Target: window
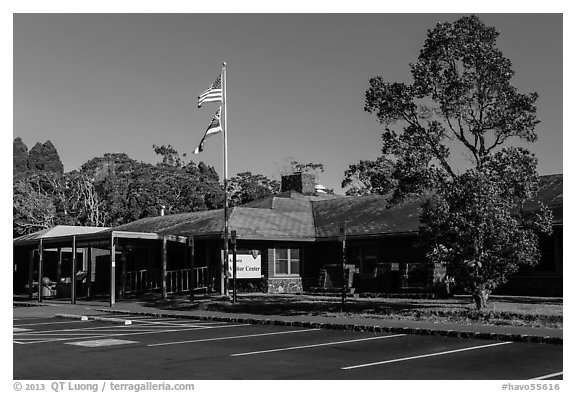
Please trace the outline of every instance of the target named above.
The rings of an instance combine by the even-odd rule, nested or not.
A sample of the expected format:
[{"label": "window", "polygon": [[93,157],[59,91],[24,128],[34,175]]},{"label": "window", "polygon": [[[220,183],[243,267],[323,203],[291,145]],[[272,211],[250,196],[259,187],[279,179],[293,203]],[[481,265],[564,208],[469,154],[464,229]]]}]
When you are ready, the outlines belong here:
[{"label": "window", "polygon": [[283,249],[279,248],[275,250],[275,275],[299,275],[300,253],[300,249]]}]

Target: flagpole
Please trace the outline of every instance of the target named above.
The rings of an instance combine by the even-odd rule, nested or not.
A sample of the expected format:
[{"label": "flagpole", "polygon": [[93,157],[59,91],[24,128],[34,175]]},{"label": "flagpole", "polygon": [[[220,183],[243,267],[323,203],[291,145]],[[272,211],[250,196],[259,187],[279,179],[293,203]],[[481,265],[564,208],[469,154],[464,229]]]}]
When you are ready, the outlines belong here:
[{"label": "flagpole", "polygon": [[221,294],[225,296],[229,295],[228,281],[229,271],[228,266],[229,252],[228,239],[229,235],[228,214],[228,201],[227,182],[228,174],[227,151],[227,100],[226,93],[227,95],[226,84],[226,62],[224,62],[222,69],[222,89],[223,121],[222,120],[224,159],[224,189],[225,193],[224,210],[224,258],[222,279]]}]

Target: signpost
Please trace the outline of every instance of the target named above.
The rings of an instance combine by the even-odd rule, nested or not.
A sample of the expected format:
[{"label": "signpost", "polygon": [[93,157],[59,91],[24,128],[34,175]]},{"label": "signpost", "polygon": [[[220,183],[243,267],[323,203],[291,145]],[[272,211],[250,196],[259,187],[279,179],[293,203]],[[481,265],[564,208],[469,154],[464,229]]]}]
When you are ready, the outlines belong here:
[{"label": "signpost", "polygon": [[237,276],[236,272],[237,268],[237,252],[236,254],[237,248],[237,237],[236,230],[232,230],[231,233],[231,242],[232,246],[233,262],[232,270],[233,276],[233,295],[232,302],[235,303],[237,299],[237,285],[236,280]]}]

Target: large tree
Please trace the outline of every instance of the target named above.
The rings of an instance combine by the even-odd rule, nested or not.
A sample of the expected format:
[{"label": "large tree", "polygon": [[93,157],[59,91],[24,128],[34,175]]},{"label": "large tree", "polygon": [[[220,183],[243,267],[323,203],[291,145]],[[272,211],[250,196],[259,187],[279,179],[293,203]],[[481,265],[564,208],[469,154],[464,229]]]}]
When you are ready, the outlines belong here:
[{"label": "large tree", "polygon": [[13,182],[13,236],[16,237],[29,233],[52,227],[56,221],[56,210],[51,197],[35,190],[31,184],[24,177],[14,177]]},{"label": "large tree", "polygon": [[344,174],[344,179],[342,182],[342,188],[347,190],[344,192],[349,196],[367,195],[374,194],[386,194],[393,190],[396,184],[391,175],[394,168],[393,162],[389,159],[384,157],[378,157],[375,161],[367,160],[362,160],[355,164],[351,164]]},{"label": "large tree", "polygon": [[13,142],[13,174],[15,175],[25,173],[28,169],[28,163],[27,165],[28,157],[28,149],[26,145],[25,145],[20,137],[16,137]]},{"label": "large tree", "polygon": [[280,191],[280,183],[276,180],[272,179],[260,174],[253,174],[250,172],[244,172],[238,174],[230,179],[227,185],[230,198],[230,206],[236,206],[244,204],[254,200],[260,199],[269,196],[278,194]]},{"label": "large tree", "polygon": [[[384,128],[382,154],[392,163],[391,180],[396,183],[393,201],[398,201],[411,195],[433,192],[435,197],[423,207],[422,232],[435,247],[428,254],[431,260],[447,263],[449,274],[470,291],[478,308],[484,307],[490,293],[521,265],[532,265],[538,262],[539,255],[535,230],[550,231],[549,211],[545,209],[534,219],[527,221],[519,214],[522,203],[536,194],[538,181],[535,156],[525,148],[514,146],[514,142],[534,142],[537,138],[536,93],[521,94],[512,83],[513,71],[510,62],[497,47],[498,32],[492,27],[488,27],[476,16],[466,16],[452,23],[439,23],[428,34],[416,63],[410,65],[413,83],[391,83],[378,76],[371,79],[366,95],[365,110],[376,116]],[[466,162],[457,162],[463,152],[466,157]],[[397,122],[401,123],[395,130],[390,126]]]},{"label": "large tree", "polygon": [[223,190],[215,170],[201,162],[197,165],[192,162],[185,163],[174,148],[163,146],[154,146],[155,151],[164,158],[156,165],[135,161],[123,153],[109,154],[95,158],[82,165],[80,172],[85,178],[90,180],[94,189],[97,193],[99,204],[93,201],[92,206],[100,212],[105,211],[104,220],[107,225],[116,226],[141,218],[158,215],[163,205],[168,214],[214,209],[222,207],[224,197]]},{"label": "large tree", "polygon": [[38,142],[29,152],[28,159],[28,167],[30,170],[63,173],[64,169],[58,153],[52,142],[49,140],[42,144]]}]

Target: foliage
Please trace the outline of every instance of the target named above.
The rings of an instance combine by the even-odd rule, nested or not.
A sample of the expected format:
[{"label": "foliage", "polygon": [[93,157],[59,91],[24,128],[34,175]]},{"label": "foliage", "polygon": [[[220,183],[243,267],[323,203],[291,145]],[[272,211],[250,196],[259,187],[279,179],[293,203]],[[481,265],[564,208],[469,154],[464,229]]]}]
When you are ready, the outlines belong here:
[{"label": "foliage", "polygon": [[52,227],[55,222],[56,210],[49,196],[44,195],[36,191],[32,187],[25,179],[14,177],[13,182],[13,235],[18,236],[29,233]]},{"label": "foliage", "polygon": [[46,171],[58,173],[63,173],[64,170],[63,165],[56,149],[52,142],[48,140],[44,144],[38,143],[29,151],[28,160],[28,168],[31,170],[42,171]]},{"label": "foliage", "polygon": [[347,188],[346,195],[351,196],[377,194],[387,194],[395,188],[396,183],[392,177],[393,162],[385,157],[378,157],[376,161],[362,160],[355,164],[351,164],[344,174],[344,179],[342,182],[342,188]]},{"label": "foliage", "polygon": [[237,206],[255,200],[280,193],[280,184],[277,180],[271,179],[263,175],[257,174],[253,174],[250,172],[244,172],[238,174],[230,179],[227,183],[230,201],[230,206]]},{"label": "foliage", "polygon": [[[505,282],[509,275],[518,271],[520,265],[534,266],[540,258],[535,228],[527,225],[520,225],[519,218],[514,217],[517,212],[517,198],[506,183],[493,178],[494,174],[486,170],[469,170],[443,189],[439,189],[436,195],[424,205],[422,220],[426,225],[422,229],[422,233],[438,246],[428,253],[431,260],[448,264],[450,277],[455,277],[458,283],[473,294],[479,308],[484,308],[488,295],[499,285]],[[550,229],[550,221],[544,226]]]},{"label": "foliage", "polygon": [[[395,186],[392,201],[398,201],[415,194],[434,191],[435,198],[424,207],[422,232],[436,247],[428,254],[432,260],[447,263],[449,272],[468,286],[479,308],[483,307],[491,291],[521,264],[534,264],[539,259],[535,229],[550,230],[549,212],[543,211],[536,222],[526,223],[518,213],[523,202],[533,197],[537,189],[536,157],[524,148],[509,146],[513,139],[529,142],[536,141],[536,93],[522,94],[510,83],[514,74],[510,62],[496,46],[497,30],[487,26],[476,16],[468,16],[451,23],[440,23],[430,31],[416,63],[411,65],[413,84],[385,82],[380,76],[372,78],[366,94],[365,110],[374,115],[384,125],[382,159],[391,164],[391,169],[384,174]],[[466,152],[468,164],[459,166],[456,155]],[[390,127],[396,122],[402,123],[400,132]]]},{"label": "foliage", "polygon": [[28,149],[26,145],[25,145],[20,137],[16,137],[13,142],[13,174],[18,174],[26,172],[28,169]]},{"label": "foliage", "polygon": [[324,165],[320,163],[314,163],[312,162],[304,164],[297,161],[290,157],[290,162],[283,164],[280,170],[281,174],[284,175],[296,173],[301,173],[314,174],[317,178],[320,173],[324,172]]},{"label": "foliage", "polygon": [[214,168],[208,166],[203,163],[197,165],[191,162],[186,164],[180,159],[176,151],[170,147],[160,150],[156,147],[157,152],[162,151],[167,158],[157,165],[149,164],[133,160],[124,154],[109,154],[89,161],[81,167],[80,172],[92,178],[95,187],[104,202],[104,209],[107,213],[107,225],[115,226],[142,218],[159,215],[162,205],[167,213],[178,213],[211,209],[221,207],[223,203],[223,192]]},{"label": "foliage", "polygon": [[179,168],[183,166],[183,160],[178,153],[175,148],[170,145],[166,146],[164,145],[158,146],[154,144],[153,147],[155,153],[162,156],[162,161],[161,165]]},{"label": "foliage", "polygon": [[[224,194],[215,169],[203,163],[185,162],[172,146],[154,146],[156,152],[164,157],[161,163],[154,165],[133,160],[124,153],[110,153],[92,159],[83,164],[79,170],[66,173],[52,170],[56,167],[45,158],[52,156],[45,153],[56,149],[49,143],[36,145],[27,156],[28,163],[32,163],[34,170],[21,172],[14,176],[14,237],[57,225],[115,226],[146,217],[158,215],[163,205],[169,214],[219,208],[223,206]],[[15,172],[19,158],[26,149],[18,137],[15,142]]]}]

